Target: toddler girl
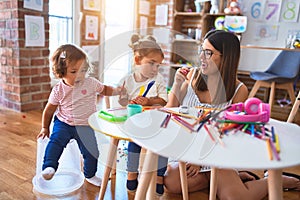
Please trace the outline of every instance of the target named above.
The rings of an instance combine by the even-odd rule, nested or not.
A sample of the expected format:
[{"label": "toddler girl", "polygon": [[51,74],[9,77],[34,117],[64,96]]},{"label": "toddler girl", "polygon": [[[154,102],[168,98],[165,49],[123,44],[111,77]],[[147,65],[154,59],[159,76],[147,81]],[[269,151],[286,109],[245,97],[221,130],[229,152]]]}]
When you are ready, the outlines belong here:
[{"label": "toddler girl", "polygon": [[[121,82],[124,86],[128,94],[124,102],[124,97],[119,103],[124,106],[128,104],[139,104],[143,106],[148,106],[159,105],[164,106],[167,101],[167,92],[163,77],[158,71],[158,69],[164,58],[164,55],[161,48],[157,43],[154,37],[150,36],[147,36],[143,38],[137,34],[133,34],[131,38],[131,44],[129,45],[132,49],[134,54],[135,71],[131,74],[123,79]],[[128,147],[128,156],[127,171],[128,169],[127,187],[128,191],[135,191],[138,185],[138,169],[141,147],[132,142],[129,142]],[[166,170],[167,158],[159,156],[158,164],[156,192],[159,196],[164,193],[163,178]],[[146,92],[149,85],[152,85],[146,95]]]},{"label": "toddler girl", "polygon": [[49,137],[50,132],[49,127],[54,115],[54,124],[50,140],[46,147],[42,170],[42,175],[44,179],[49,180],[53,177],[59,165],[58,161],[64,149],[71,139],[76,140],[84,160],[84,175],[87,181],[93,185],[100,186],[102,180],[95,175],[97,170],[97,166],[99,154],[98,148],[94,132],[88,124],[88,117],[96,111],[96,107],[97,93],[103,95],[111,96],[120,94],[120,88],[114,88],[104,85],[99,81],[94,78],[86,77],[89,66],[87,56],[84,51],[72,44],[67,44],[59,47],[54,53],[52,57],[52,65],[53,72],[57,77],[61,79],[53,88],[50,95],[42,116],[42,128],[37,137],[41,138]]}]

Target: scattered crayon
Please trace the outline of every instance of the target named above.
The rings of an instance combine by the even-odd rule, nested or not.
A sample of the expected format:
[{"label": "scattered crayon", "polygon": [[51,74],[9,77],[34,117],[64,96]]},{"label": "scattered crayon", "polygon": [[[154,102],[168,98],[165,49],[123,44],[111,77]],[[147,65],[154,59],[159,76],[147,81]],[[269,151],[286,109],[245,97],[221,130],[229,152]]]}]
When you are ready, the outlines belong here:
[{"label": "scattered crayon", "polygon": [[271,148],[271,146],[270,142],[271,142],[269,137],[266,141],[268,154],[270,160],[273,160],[273,156]]},{"label": "scattered crayon", "polygon": [[208,128],[206,124],[204,124],[204,127],[209,136],[214,143],[215,141],[215,140],[212,134]]}]

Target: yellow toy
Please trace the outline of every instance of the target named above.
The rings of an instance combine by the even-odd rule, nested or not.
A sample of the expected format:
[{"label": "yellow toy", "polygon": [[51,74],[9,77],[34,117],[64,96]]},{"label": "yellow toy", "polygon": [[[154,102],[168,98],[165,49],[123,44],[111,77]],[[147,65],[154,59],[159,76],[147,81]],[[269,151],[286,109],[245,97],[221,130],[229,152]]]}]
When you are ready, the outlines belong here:
[{"label": "yellow toy", "polygon": [[300,48],[300,40],[298,39],[296,39],[293,44],[294,48]]}]

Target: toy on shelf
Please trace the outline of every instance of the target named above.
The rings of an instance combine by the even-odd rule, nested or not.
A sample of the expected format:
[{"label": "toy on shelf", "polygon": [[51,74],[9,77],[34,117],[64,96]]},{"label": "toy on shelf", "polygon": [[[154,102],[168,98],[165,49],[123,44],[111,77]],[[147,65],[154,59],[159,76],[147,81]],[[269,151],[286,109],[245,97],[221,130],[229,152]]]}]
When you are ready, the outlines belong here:
[{"label": "toy on shelf", "polygon": [[189,0],[185,0],[184,7],[184,12],[192,12],[192,9],[191,9]]},{"label": "toy on shelf", "polygon": [[211,5],[210,14],[218,14],[219,13],[218,2],[217,0],[211,0]]},{"label": "toy on shelf", "polygon": [[231,0],[228,5],[227,8],[224,9],[224,13],[227,14],[241,14],[241,11],[237,0]]},{"label": "toy on shelf", "polygon": [[300,48],[300,39],[295,39],[295,41],[293,43],[293,47],[296,48]]},{"label": "toy on shelf", "polygon": [[220,16],[216,18],[214,24],[214,25],[217,30],[227,30],[224,25],[225,23],[225,17],[224,16]]}]

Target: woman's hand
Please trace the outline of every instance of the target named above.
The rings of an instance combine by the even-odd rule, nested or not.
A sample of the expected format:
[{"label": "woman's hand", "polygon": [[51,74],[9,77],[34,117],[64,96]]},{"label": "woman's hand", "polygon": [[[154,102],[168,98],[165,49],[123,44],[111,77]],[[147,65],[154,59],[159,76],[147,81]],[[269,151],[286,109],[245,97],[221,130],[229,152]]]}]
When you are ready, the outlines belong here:
[{"label": "woman's hand", "polygon": [[192,177],[198,174],[200,167],[198,165],[194,165],[189,163],[186,163],[186,169],[187,177]]},{"label": "woman's hand", "polygon": [[181,67],[183,68],[180,68],[180,73],[182,73],[187,79],[187,76],[190,71],[190,69],[185,67]]},{"label": "woman's hand", "polygon": [[239,176],[243,182],[251,181],[256,180],[256,178],[250,174],[245,171],[240,171],[239,173],[238,171]]},{"label": "woman's hand", "polygon": [[187,68],[179,68],[176,72],[174,79],[174,83],[173,84],[170,92],[168,97],[168,101],[166,107],[177,107],[181,104],[184,97],[186,95],[187,89],[192,72]]},{"label": "woman's hand", "polygon": [[47,137],[49,138],[50,132],[48,128],[42,128],[40,132],[37,137],[37,139],[41,137],[43,140],[46,136]]},{"label": "woman's hand", "polygon": [[186,68],[182,67],[184,68],[179,68],[176,72],[174,80],[174,84],[176,84],[181,85],[186,79],[187,81],[187,74],[188,74],[190,70],[187,68]]}]

